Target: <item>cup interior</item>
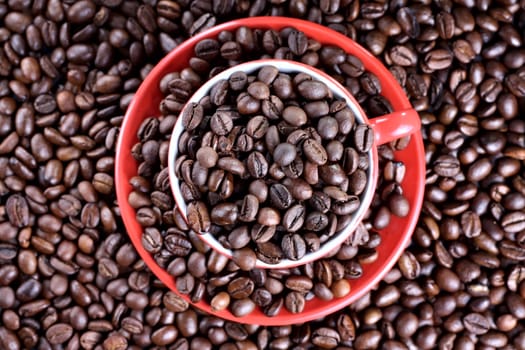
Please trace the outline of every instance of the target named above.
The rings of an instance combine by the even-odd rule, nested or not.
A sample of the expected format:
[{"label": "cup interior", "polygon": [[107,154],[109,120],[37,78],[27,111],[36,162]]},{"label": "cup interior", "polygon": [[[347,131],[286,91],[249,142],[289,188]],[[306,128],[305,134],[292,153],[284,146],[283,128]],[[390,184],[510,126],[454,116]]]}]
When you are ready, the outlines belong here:
[{"label": "cup interior", "polygon": [[[248,74],[254,73],[265,66],[274,66],[282,73],[305,73],[324,84],[332,91],[334,98],[343,99],[351,109],[355,116],[357,124],[369,124],[365,113],[356,100],[350,93],[334,79],[327,74],[313,67],[294,61],[275,59],[261,59],[240,64],[226,70],[209,79],[189,99],[184,108],[194,103],[199,103],[219,81],[228,79],[233,73],[241,71]],[[374,141],[374,145],[367,153],[369,165],[367,172],[367,183],[364,191],[360,196],[360,205],[357,211],[352,214],[351,220],[345,228],[336,233],[320,246],[319,250],[307,253],[304,257],[298,260],[282,259],[278,264],[269,264],[258,259],[256,263],[257,268],[275,269],[290,268],[306,264],[321,258],[339,247],[355,230],[363,218],[371,203],[376,187],[378,174],[378,159],[377,148]],[[168,157],[170,184],[177,208],[185,220],[186,218],[187,205],[180,190],[180,180],[176,175],[175,164],[178,154],[179,140],[184,130],[182,123],[182,118],[179,117],[175,125],[171,136]],[[232,250],[225,247],[210,233],[202,232],[199,236],[203,241],[221,254],[231,259],[233,254]]]},{"label": "cup interior", "polygon": [[254,28],[280,30],[286,27],[294,27],[324,45],[335,45],[361,59],[365,68],[378,76],[384,84],[382,94],[391,104],[395,111],[410,109],[411,105],[402,89],[386,68],[370,53],[349,38],[326,27],[300,19],[276,17],[253,17],[231,21],[214,27],[187,40],[179,45],[155,66],[138,89],[127,111],[121,127],[117,147],[115,167],[115,184],[118,203],[126,230],[137,252],[148,267],[166,286],[196,307],[207,313],[229,321],[269,326],[299,324],[319,318],[342,309],[365,295],[380,281],[396,262],[410,240],[411,235],[417,223],[423,200],[425,176],[425,153],[420,131],[414,133],[408,146],[403,150],[396,153],[396,159],[404,162],[406,166],[406,175],[402,185],[404,193],[413,209],[407,218],[393,218],[389,226],[380,232],[382,242],[377,249],[378,258],[375,262],[366,265],[360,278],[355,280],[350,280],[351,293],[342,298],[325,301],[315,298],[307,303],[304,311],[299,314],[293,314],[284,309],[275,317],[269,317],[257,309],[250,314],[241,318],[234,315],[228,310],[216,311],[204,300],[193,303],[188,296],[178,292],[175,278],[162,268],[144,248],[141,241],[142,229],[136,218],[136,210],[128,203],[128,197],[132,190],[130,179],[137,174],[138,163],[131,154],[132,147],[138,141],[137,132],[142,122],[148,117],[159,115],[159,104],[163,97],[158,84],[163,76],[171,72],[185,69],[197,43],[206,38],[216,38],[221,31],[234,31],[243,26]]}]

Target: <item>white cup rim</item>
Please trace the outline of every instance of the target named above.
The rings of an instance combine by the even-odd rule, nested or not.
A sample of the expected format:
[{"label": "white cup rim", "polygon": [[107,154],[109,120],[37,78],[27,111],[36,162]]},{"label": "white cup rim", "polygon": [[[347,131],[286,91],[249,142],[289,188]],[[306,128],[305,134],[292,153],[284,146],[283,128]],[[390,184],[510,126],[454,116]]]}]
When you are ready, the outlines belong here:
[{"label": "white cup rim", "polygon": [[[352,110],[358,123],[369,124],[366,115],[358,103],[348,90],[327,74],[311,66],[295,61],[276,59],[260,59],[239,64],[223,71],[206,81],[191,97],[182,109],[193,103],[197,103],[208,94],[211,89],[217,82],[227,79],[235,72],[242,71],[248,74],[252,73],[265,66],[273,66],[285,73],[305,73],[326,84],[333,93],[335,97],[344,99]],[[367,183],[363,192],[360,196],[361,202],[357,211],[353,213],[350,223],[344,228],[336,233],[320,246],[319,250],[306,253],[304,257],[298,260],[292,260],[284,258],[277,264],[269,264],[257,259],[256,268],[273,269],[291,268],[309,263],[327,256],[341,245],[357,227],[361,222],[372,201],[377,183],[378,168],[377,146],[375,140],[372,148],[367,152],[369,163],[367,171]],[[187,207],[180,190],[179,180],[175,172],[175,163],[178,152],[179,139],[184,130],[182,123],[182,118],[179,117],[172,131],[169,147],[168,162],[170,186],[176,203],[177,208],[185,220]],[[210,233],[199,233],[198,236],[209,246],[221,254],[231,259],[234,251],[225,247]]]}]

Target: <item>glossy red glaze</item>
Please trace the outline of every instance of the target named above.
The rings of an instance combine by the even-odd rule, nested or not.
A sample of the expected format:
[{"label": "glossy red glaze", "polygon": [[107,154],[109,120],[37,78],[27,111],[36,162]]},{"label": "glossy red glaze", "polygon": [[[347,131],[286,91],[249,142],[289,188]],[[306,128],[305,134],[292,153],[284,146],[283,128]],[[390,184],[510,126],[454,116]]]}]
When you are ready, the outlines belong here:
[{"label": "glossy red glaze", "polygon": [[[142,230],[135,218],[135,211],[128,203],[128,196],[131,190],[129,181],[137,172],[137,163],[131,155],[130,149],[137,141],[137,131],[142,121],[147,117],[159,115],[158,107],[162,97],[158,83],[165,74],[185,68],[197,42],[207,37],[216,37],[222,30],[234,30],[241,26],[265,29],[280,29],[284,27],[292,26],[324,44],[336,45],[361,59],[366,69],[377,75],[383,84],[383,96],[389,100],[398,116],[402,118],[404,113],[415,113],[403,91],[391,74],[377,59],[358,44],[341,34],[320,25],[298,19],[275,17],[254,17],[224,23],[187,40],[166,56],[150,73],[141,85],[128,109],[121,128],[117,149],[115,172],[116,189],[118,202],[127,232],[139,254],[154,274],[173,291],[177,292],[174,278],[159,266],[142,246],[141,241]],[[270,318],[257,309],[249,315],[241,318],[236,317],[227,310],[215,313],[206,302],[198,302],[195,306],[213,315],[236,322],[264,325],[280,325],[301,323],[320,318],[343,308],[364,295],[381,280],[396,262],[409,241],[418,219],[422,204],[425,176],[425,161],[423,144],[420,132],[412,134],[410,145],[404,150],[396,154],[397,158],[405,163],[407,169],[405,179],[402,185],[411,206],[411,213],[405,218],[393,217],[389,226],[381,232],[382,242],[377,249],[379,258],[373,263],[363,266],[364,273],[360,279],[350,281],[352,292],[345,297],[328,301],[314,300],[307,302],[304,312],[293,315],[284,309],[278,316]],[[372,119],[370,124],[376,124],[379,120]],[[387,139],[380,136],[383,142]]]}]

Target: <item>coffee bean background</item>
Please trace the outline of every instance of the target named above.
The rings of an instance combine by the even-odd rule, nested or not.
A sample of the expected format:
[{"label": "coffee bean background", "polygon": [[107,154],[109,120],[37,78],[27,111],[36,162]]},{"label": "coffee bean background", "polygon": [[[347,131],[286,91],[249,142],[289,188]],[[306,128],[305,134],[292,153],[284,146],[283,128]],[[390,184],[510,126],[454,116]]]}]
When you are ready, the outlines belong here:
[{"label": "coffee bean background", "polygon": [[[0,287],[0,348],[55,349],[142,349],[156,346],[174,349],[336,348],[373,349],[525,349],[525,252],[524,235],[525,199],[524,158],[525,148],[523,43],[525,22],[524,4],[516,0],[413,2],[398,0],[372,2],[348,1],[262,0],[166,1],[106,1],[10,0],[0,3]],[[114,151],[120,123],[137,87],[158,59],[189,36],[229,19],[266,14],[296,16],[323,24],[354,38],[383,60],[402,85],[422,117],[428,170],[424,209],[411,245],[377,288],[344,311],[307,324],[278,327],[243,326],[204,315],[167,290],[146,269],[133,248],[122,225],[113,190]],[[251,305],[236,303],[236,310],[247,310]],[[301,38],[294,41],[300,49]],[[144,221],[152,214],[144,212]],[[218,308],[226,301],[218,299]],[[355,80],[349,86],[361,85]]]},{"label": "coffee bean background", "polygon": [[[334,235],[339,220],[348,220],[342,216],[353,214],[359,207],[363,192],[349,192],[350,187],[365,189],[367,177],[360,177],[364,184],[355,180],[355,186],[350,186],[348,177],[358,168],[343,171],[342,153],[346,152],[357,156],[346,160],[355,164],[363,157],[360,171],[366,171],[370,166],[366,153],[372,144],[373,134],[369,131],[369,144],[363,141],[363,128],[343,100],[328,97],[328,87],[304,73],[291,75],[282,73],[274,66],[265,66],[249,75],[237,72],[235,78],[217,82],[201,101],[188,105],[181,115],[184,132],[180,137],[197,144],[197,151],[187,146],[176,155],[179,168],[174,170],[180,180],[195,194],[186,211],[188,226],[197,233],[213,231],[218,238],[236,230],[243,232],[253,242],[247,245],[233,239],[228,243],[227,250],[234,243],[247,250],[235,260],[243,263],[243,270],[248,271],[254,268],[255,260],[247,258],[256,254],[260,260],[266,257],[258,252],[257,245],[271,241],[279,246],[282,251],[276,262],[284,259],[301,260],[311,250],[302,237],[308,234],[320,236],[321,245]],[[283,97],[284,101],[273,93],[281,90],[281,85],[271,86],[279,75],[281,80],[291,81],[295,96]],[[333,112],[313,119],[301,106],[314,103],[324,105]],[[242,113],[245,98],[254,98],[259,105],[258,110],[248,116]],[[254,181],[270,194],[266,200],[259,200],[262,192],[246,193]],[[340,155],[331,154],[335,161],[329,162],[327,154],[328,143],[340,149]],[[352,133],[339,133],[339,124],[353,123]],[[264,102],[273,103],[271,113],[261,110]],[[158,157],[158,152],[143,158],[142,162],[149,162]],[[143,151],[155,140],[149,140],[138,144]],[[280,170],[285,176],[271,176],[269,169]],[[313,101],[301,95],[301,91],[308,96],[315,94],[322,97]],[[220,191],[225,184],[240,191]],[[338,123],[335,114],[349,116]],[[216,191],[216,178],[222,178],[220,189]],[[307,182],[312,176],[320,173],[322,178]],[[213,41],[208,38],[196,44],[197,53],[201,43]],[[303,171],[309,161],[312,171],[307,173]],[[220,144],[226,142],[232,143],[225,150]],[[246,82],[239,91],[239,78]],[[307,40],[302,32],[295,31],[293,35],[300,35]],[[319,201],[326,205],[319,211]],[[285,127],[294,131],[282,133]],[[171,86],[178,80],[172,80],[167,84]],[[203,109],[204,118],[197,111]],[[185,174],[191,170],[190,178]],[[262,231],[270,234],[257,234]]]}]

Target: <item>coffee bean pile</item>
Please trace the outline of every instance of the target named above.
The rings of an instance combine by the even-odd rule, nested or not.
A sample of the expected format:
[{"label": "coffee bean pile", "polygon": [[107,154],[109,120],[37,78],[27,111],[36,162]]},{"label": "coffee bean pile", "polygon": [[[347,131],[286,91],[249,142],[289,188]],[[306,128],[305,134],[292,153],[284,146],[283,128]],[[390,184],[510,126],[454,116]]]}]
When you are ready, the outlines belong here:
[{"label": "coffee bean pile", "polygon": [[[0,296],[0,349],[144,349],[158,347],[177,349],[335,348],[344,349],[525,349],[525,277],[523,231],[525,203],[524,155],[525,149],[523,44],[525,23],[524,7],[516,0],[465,0],[430,2],[321,0],[317,1],[217,0],[101,1],[10,0],[0,3]],[[122,118],[135,90],[158,59],[189,36],[227,20],[258,15],[287,15],[321,23],[358,41],[379,57],[399,80],[422,117],[428,171],[424,210],[410,246],[377,288],[345,310],[316,321],[289,326],[269,327],[236,324],[203,314],[161,285],[138,258],[121,222],[112,184],[115,143]],[[343,79],[354,92],[362,89],[359,79]],[[171,130],[173,119],[166,116],[161,127]],[[192,245],[198,246],[199,239],[190,235]],[[393,154],[390,145],[381,152]]]},{"label": "coffee bean pile", "polygon": [[[291,74],[280,73],[275,66],[265,66],[251,75],[241,72],[233,74],[229,79],[217,82],[203,99],[186,107],[181,116],[185,134],[180,139],[191,140],[200,146],[194,155],[183,140],[175,163],[181,167],[175,170],[187,190],[183,191],[184,200],[188,203],[187,220],[191,229],[198,233],[212,231],[217,235],[236,232],[229,245],[237,249],[244,249],[239,261],[246,271],[255,267],[255,257],[269,264],[279,263],[283,258],[299,260],[307,253],[307,243],[303,237],[319,235],[321,244],[335,234],[339,220],[348,220],[342,217],[351,215],[359,208],[367,180],[368,158],[367,153],[373,145],[373,131],[368,125],[360,124],[344,100],[334,99],[328,87],[305,73]],[[248,189],[248,193],[243,193],[242,189]]]},{"label": "coffee bean pile", "polygon": [[[324,230],[319,234],[309,228],[304,236],[287,234],[283,223],[256,222],[251,228],[246,225],[234,226],[235,220],[223,225],[219,223],[241,216],[245,197],[238,197],[239,203],[229,203],[222,200],[235,193],[253,195],[258,204],[267,201],[272,205],[261,211],[263,219],[274,219],[281,214],[274,207],[284,204],[279,198],[286,192],[291,199],[302,200],[305,192],[313,195],[308,201],[319,198],[326,206],[332,202],[329,194],[360,195],[366,184],[366,171],[369,165],[364,152],[372,146],[370,127],[355,122],[355,117],[345,102],[308,99],[306,95],[327,97],[326,85],[319,86],[302,74],[292,78],[269,67],[258,72],[256,77],[236,75],[215,85],[201,102],[180,111],[194,89],[186,77],[197,75],[193,67],[180,72],[168,73],[159,84],[166,97],[159,105],[164,116],[147,118],[138,130],[139,141],[131,151],[139,164],[137,176],[130,180],[133,190],[128,198],[131,206],[137,209],[136,219],[143,227],[142,243],[158,264],[175,277],[179,292],[191,295],[192,301],[205,300],[214,304],[219,297],[221,310],[227,307],[238,317],[251,313],[257,305],[268,316],[277,316],[283,307],[293,313],[303,312],[306,302],[314,297],[327,300],[347,295],[351,288],[348,279],[360,278],[363,270],[361,265],[377,260],[376,248],[382,240],[377,231],[388,226],[391,215],[406,216],[410,208],[400,185],[404,177],[404,164],[395,160],[394,148],[403,149],[408,143],[409,137],[381,147],[381,169],[380,192],[367,214],[366,219],[338,250],[332,251],[330,259],[290,270],[261,271],[253,269],[257,258],[269,264],[281,262],[282,258],[296,259],[307,251],[316,251],[330,236],[344,228],[352,215],[339,215],[334,211],[328,219],[317,202],[313,205],[314,223],[324,216]],[[275,184],[257,178],[253,159],[234,153],[240,142],[236,139],[243,131],[239,122],[251,116],[245,124],[245,136],[251,137],[254,149],[273,149],[280,162],[287,153],[278,151],[281,138],[292,147],[302,139],[306,146],[299,149],[306,157],[294,155],[291,164],[267,166],[268,176]],[[182,124],[187,129],[180,137],[178,151],[184,154],[176,159],[175,172],[182,181],[180,187],[186,202],[190,203],[186,223],[175,207],[167,176],[167,152],[174,120],[174,110],[181,112]],[[291,36],[305,38],[315,54],[326,58],[335,52],[359,70],[349,69],[356,75],[373,75],[365,72],[360,61],[337,47],[321,45],[293,28],[286,28],[279,32],[268,30],[261,34],[261,41],[249,46],[264,45],[266,36],[286,47],[298,40],[288,40]],[[328,152],[316,152],[331,134],[349,139],[350,150],[344,159],[334,160],[328,171],[313,161],[328,162]],[[208,228],[223,245],[234,250],[232,264],[200,242],[196,248],[192,237]],[[205,62],[204,57],[230,66],[225,57],[217,57],[219,44],[216,40],[206,39],[197,44],[191,62]],[[285,104],[293,96],[301,96],[307,100],[303,108],[298,102],[285,107],[304,111],[304,130],[293,124],[293,117],[284,118]],[[243,27],[234,32],[220,32],[218,38],[255,38],[254,30]],[[219,168],[207,175],[208,168],[200,166],[199,159]],[[214,69],[206,66],[200,68],[202,82]],[[286,283],[289,275],[300,276],[301,285]],[[348,202],[335,201],[337,210],[349,209]],[[202,193],[205,185],[212,189],[208,198],[202,198]],[[266,82],[267,93],[256,98],[263,89],[261,82]],[[311,183],[325,188],[314,194]],[[305,173],[303,182],[298,174],[301,164]],[[278,54],[280,48],[272,45],[267,49]],[[305,143],[309,139],[314,142],[320,147],[311,147]],[[333,117],[324,114],[326,109],[334,111]],[[242,182],[249,176],[256,180],[249,183]],[[330,119],[337,128],[327,129]],[[308,122],[308,115],[315,116],[313,124]],[[282,110],[283,120],[279,120],[278,110]],[[216,255],[220,258],[219,266],[215,265]],[[322,271],[331,266],[327,276]],[[287,181],[296,183],[293,189]],[[309,54],[305,48],[299,53]],[[305,213],[304,224],[309,224]]]},{"label": "coffee bean pile", "polygon": [[[153,183],[144,176],[138,175],[130,179],[134,190],[130,194],[130,204],[137,208],[137,219],[144,228],[142,239],[143,247],[152,254],[156,262],[170,274],[176,278],[176,285],[179,292],[189,295],[193,302],[205,300],[217,311],[228,308],[234,315],[241,317],[250,313],[258,306],[267,316],[275,316],[284,308],[293,313],[303,312],[306,302],[314,297],[326,300],[343,297],[349,293],[351,280],[361,277],[363,270],[362,264],[371,263],[377,259],[376,247],[381,243],[381,236],[373,229],[370,222],[359,225],[357,230],[335,251],[327,258],[292,269],[253,269],[256,256],[251,249],[242,248],[235,250],[232,261],[213,250],[200,239],[198,233],[191,229],[178,210],[173,206],[170,185],[167,179],[167,165],[155,175]],[[152,134],[152,139],[170,140],[171,128],[163,128],[164,123],[168,123],[169,116],[147,118],[142,124],[140,130],[153,130],[151,126],[158,123],[157,132]],[[229,242],[238,242],[240,230],[226,231],[218,238],[225,246]],[[308,244],[316,251],[321,243],[320,236],[309,237]],[[396,168],[395,161],[387,161],[385,167],[385,175],[393,177],[395,173],[388,173]],[[382,155],[394,154],[393,146],[382,146]],[[382,195],[388,198],[395,189],[384,187]],[[157,166],[167,162],[167,153],[164,160],[158,160]],[[402,174],[397,172],[398,179],[402,179]],[[139,132],[139,139],[145,135]],[[160,201],[155,198],[165,198]],[[343,227],[335,227],[339,230]]]}]

